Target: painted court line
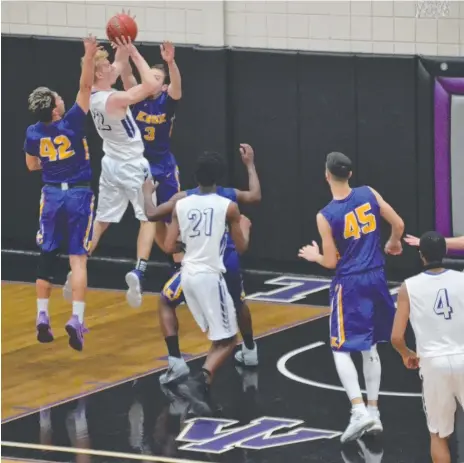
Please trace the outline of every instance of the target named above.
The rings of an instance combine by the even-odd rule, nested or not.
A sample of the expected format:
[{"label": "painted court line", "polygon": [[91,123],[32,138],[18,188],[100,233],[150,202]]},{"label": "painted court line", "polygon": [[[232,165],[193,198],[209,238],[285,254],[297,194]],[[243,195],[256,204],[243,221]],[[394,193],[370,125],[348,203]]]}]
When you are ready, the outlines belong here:
[{"label": "painted court line", "polygon": [[208,462],[200,460],[179,459],[159,456],[134,454],[128,453],[105,451],[91,449],[87,449],[68,447],[63,447],[47,445],[22,443],[5,441],[2,441],[0,446],[5,447],[36,450],[51,452],[57,452],[87,455],[99,456],[111,458],[126,459],[130,459],[144,461],[150,461],[164,463],[213,463],[210,461]]},{"label": "painted court line", "polygon": [[[103,384],[103,385],[77,395],[71,396],[64,399],[34,408],[20,407],[28,410],[23,413],[7,417],[0,422],[4,424],[20,419],[38,412],[38,411],[51,408],[68,403],[93,394],[99,392],[151,375],[164,370],[168,367],[164,366],[158,368],[152,369],[145,372],[121,379],[115,382]],[[255,337],[255,339],[259,339],[311,322],[330,315],[328,312],[323,314],[312,317],[305,320],[286,325],[273,329]],[[208,352],[204,352],[188,359],[187,363],[206,356]]]},{"label": "painted court line", "polygon": [[[325,345],[325,342],[320,341],[302,347],[289,352],[280,358],[277,363],[277,369],[281,374],[291,380],[314,387],[329,390],[346,392],[344,388],[340,386],[336,386],[311,380],[297,375],[289,371],[286,364],[290,359],[302,353]],[[412,393],[389,391],[379,391],[379,395],[387,396],[406,397],[422,397],[422,393]],[[362,393],[367,394],[367,390],[361,390]]]}]

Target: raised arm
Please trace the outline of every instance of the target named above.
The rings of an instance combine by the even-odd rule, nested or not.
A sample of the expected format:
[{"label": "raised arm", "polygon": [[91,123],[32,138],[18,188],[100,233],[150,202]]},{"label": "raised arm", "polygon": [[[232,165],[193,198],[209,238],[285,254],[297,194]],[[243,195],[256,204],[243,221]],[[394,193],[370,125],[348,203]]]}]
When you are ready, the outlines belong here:
[{"label": "raised arm", "polygon": [[235,190],[238,203],[257,203],[261,201],[261,190],[259,178],[256,169],[254,162],[254,152],[251,146],[247,144],[240,144],[240,150],[242,161],[247,168],[248,175],[249,191]]},{"label": "raised arm", "polygon": [[127,91],[134,87],[138,85],[138,83],[133,73],[132,67],[129,61],[127,61],[127,62],[123,68],[121,74],[121,78],[123,85],[125,91]]},{"label": "raised arm", "polygon": [[141,77],[141,84],[135,86],[126,91],[120,91],[112,93],[107,99],[106,108],[109,113],[126,111],[127,107],[143,100],[152,94],[153,94],[156,88],[156,81],[147,62],[130,41],[126,42],[123,36],[123,42],[118,42],[118,47],[126,47],[132,60],[139,72]]},{"label": "raised arm", "polygon": [[229,225],[230,234],[238,252],[241,254],[247,250],[249,243],[249,235],[251,223],[245,216],[241,216],[239,209],[236,203],[231,202],[228,207],[226,215],[226,219]]},{"label": "raised arm", "polygon": [[168,95],[174,100],[180,100],[182,96],[182,91],[181,76],[180,71],[175,61],[175,48],[171,42],[165,41],[160,45],[160,49],[161,55],[163,59],[167,64],[169,72],[170,83],[168,87]]},{"label": "raised arm", "polygon": [[370,188],[376,198],[380,208],[380,214],[391,226],[391,235],[385,247],[385,252],[392,255],[398,255],[402,253],[402,248],[401,239],[404,232],[404,223],[402,219],[391,206],[390,204],[386,202],[376,190]]},{"label": "raised arm", "polygon": [[89,112],[91,91],[94,79],[94,59],[97,52],[100,48],[95,37],[89,35],[84,41],[85,54],[82,60],[82,66],[79,89],[76,99],[76,102],[85,114]]},{"label": "raised arm", "polygon": [[320,253],[318,245],[314,240],[311,245],[307,245],[301,248],[298,255],[299,257],[311,262],[315,262],[324,267],[329,269],[333,269],[336,267],[338,259],[336,245],[332,233],[331,227],[329,223],[322,213],[318,213],[316,217],[317,225],[319,233],[322,239],[323,254]]}]

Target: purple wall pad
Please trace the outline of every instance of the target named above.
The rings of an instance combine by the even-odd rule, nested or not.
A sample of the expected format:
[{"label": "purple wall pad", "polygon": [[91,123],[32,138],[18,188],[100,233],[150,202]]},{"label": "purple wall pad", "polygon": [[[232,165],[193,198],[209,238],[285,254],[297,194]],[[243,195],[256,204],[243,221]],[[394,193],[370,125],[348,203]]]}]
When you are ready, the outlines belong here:
[{"label": "purple wall pad", "polygon": [[[451,235],[452,231],[451,208],[451,192],[450,183],[451,179],[450,170],[450,139],[451,117],[451,95],[464,95],[464,78],[447,78],[439,77],[435,79],[434,100],[434,138],[435,160],[435,218],[436,230],[447,237]],[[448,255],[460,256],[464,256],[464,252],[456,251],[450,251]]]}]

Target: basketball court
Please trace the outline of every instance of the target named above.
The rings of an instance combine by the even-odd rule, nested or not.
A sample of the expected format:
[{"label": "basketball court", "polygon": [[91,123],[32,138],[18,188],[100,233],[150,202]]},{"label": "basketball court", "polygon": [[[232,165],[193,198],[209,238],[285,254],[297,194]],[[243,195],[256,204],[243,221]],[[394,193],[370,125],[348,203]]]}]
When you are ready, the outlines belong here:
[{"label": "basketball court", "polygon": [[[242,463],[320,462],[429,463],[428,436],[422,404],[418,373],[404,369],[400,358],[388,344],[379,347],[383,367],[380,406],[384,428],[383,436],[366,438],[342,447],[338,439],[348,423],[349,402],[339,383],[328,342],[328,280],[308,276],[247,274],[245,284],[249,296],[260,360],[258,369],[242,369],[230,361],[218,374],[213,390],[213,398],[220,408],[214,419],[187,419],[185,404],[161,390],[158,379],[167,364],[164,342],[158,329],[156,292],[146,294],[141,309],[132,309],[127,306],[124,292],[118,289],[126,270],[124,263],[111,266],[105,261],[92,261],[89,280],[98,288],[89,292],[86,321],[89,328],[83,353],[77,353],[68,347],[64,325],[69,315],[69,306],[61,297],[61,287],[57,287],[50,302],[54,343],[42,345],[36,342],[34,325],[35,293],[33,283],[35,262],[33,255],[3,254],[4,277],[14,281],[2,282],[2,453],[2,461],[32,460],[42,462],[113,462],[138,460],[160,462],[227,462]],[[187,306],[178,307],[181,349],[193,372],[201,368],[208,343],[193,321]],[[166,269],[151,267],[149,290],[159,288],[165,278]],[[464,442],[452,437],[454,462],[464,462]],[[456,435],[464,436],[464,420],[458,415]],[[392,284],[391,291],[395,294],[397,285]]]}]

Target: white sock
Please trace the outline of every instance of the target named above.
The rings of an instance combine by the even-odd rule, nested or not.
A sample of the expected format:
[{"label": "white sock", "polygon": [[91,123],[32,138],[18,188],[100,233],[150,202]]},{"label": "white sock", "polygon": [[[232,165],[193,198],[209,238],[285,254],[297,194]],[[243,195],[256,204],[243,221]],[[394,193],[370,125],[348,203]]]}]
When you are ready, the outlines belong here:
[{"label": "white sock", "polygon": [[49,299],[37,299],[37,311],[38,315],[40,312],[45,312],[48,317],[48,309]]},{"label": "white sock", "polygon": [[373,345],[370,351],[362,351],[363,365],[363,370],[367,393],[368,401],[377,401],[379,394],[381,378],[381,364],[377,349],[375,345]]},{"label": "white sock", "polygon": [[72,313],[78,317],[80,323],[83,323],[85,307],[85,302],[77,301],[73,301],[72,305],[73,307]]},{"label": "white sock", "polygon": [[[340,379],[343,386],[347,394],[350,401],[356,398],[362,398],[362,395],[359,384],[357,371],[355,366],[351,358],[350,353],[346,352],[333,352],[334,359],[336,368]],[[363,404],[358,404],[364,407],[364,402]]]}]

